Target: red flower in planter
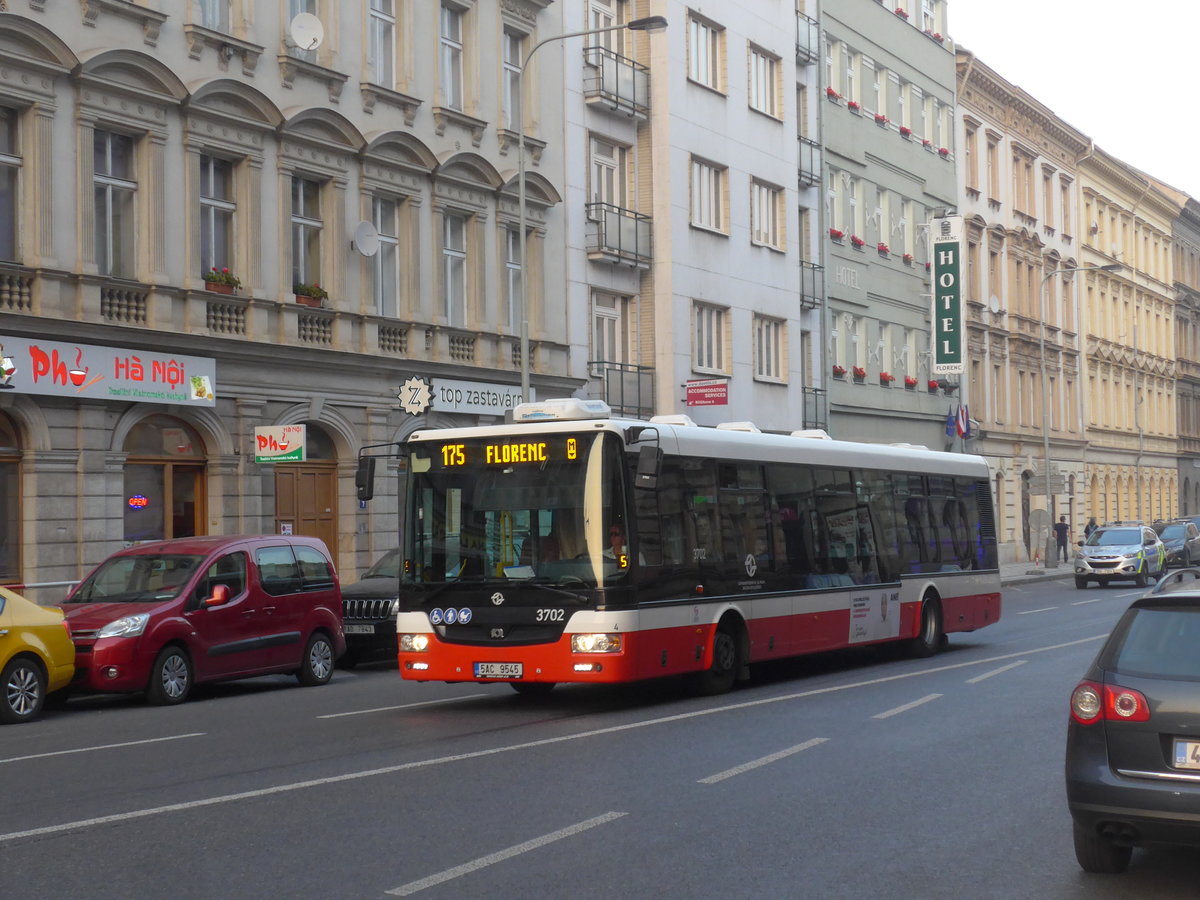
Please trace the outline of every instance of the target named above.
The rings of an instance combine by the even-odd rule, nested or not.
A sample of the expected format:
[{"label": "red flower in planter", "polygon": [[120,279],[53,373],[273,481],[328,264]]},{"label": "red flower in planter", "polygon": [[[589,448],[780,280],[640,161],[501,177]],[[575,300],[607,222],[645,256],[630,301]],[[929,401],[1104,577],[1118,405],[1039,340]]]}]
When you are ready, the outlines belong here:
[{"label": "red flower in planter", "polygon": [[881,372],[879,377],[881,384],[890,384],[896,380],[894,376],[887,372]]},{"label": "red flower in planter", "polygon": [[875,113],[874,119],[876,123],[882,125],[886,125],[889,121],[888,117],[884,114],[880,113]]},{"label": "red flower in planter", "polygon": [[887,244],[883,242],[879,242],[877,245],[877,251],[881,254],[889,254],[890,250]]},{"label": "red flower in planter", "polygon": [[903,19],[907,20],[909,17],[909,13],[902,8],[898,7],[894,11],[895,15]]},{"label": "red flower in planter", "polygon": [[937,381],[932,379],[927,382],[927,386],[930,391],[935,391],[938,389],[939,385]]},{"label": "red flower in planter", "polygon": [[829,234],[832,239],[836,240],[840,240],[844,238],[844,232],[839,229],[830,227]]},{"label": "red flower in planter", "polygon": [[834,364],[832,367],[832,372],[835,377],[843,377],[846,373],[846,369],[838,364]]},{"label": "red flower in planter", "polygon": [[847,103],[847,108],[854,111],[858,111],[860,108],[860,104],[856,101],[850,99]]},{"label": "red flower in planter", "polygon": [[826,94],[829,99],[835,100],[840,99],[840,95],[832,86],[828,86],[826,90]]},{"label": "red flower in planter", "polygon": [[940,155],[943,157],[947,157],[950,152],[948,148],[942,147],[938,149],[939,156]]},{"label": "red flower in planter", "polygon": [[922,146],[927,148],[932,147],[932,143],[930,139],[924,138],[926,139],[922,139]]},{"label": "red flower in planter", "polygon": [[865,244],[865,240],[861,238],[856,235],[851,235],[850,240],[852,245],[856,248],[861,249]]},{"label": "red flower in planter", "polygon": [[865,378],[866,372],[864,368],[857,366],[852,366],[852,373],[855,378]]},{"label": "red flower in planter", "polygon": [[909,127],[901,125],[899,129],[899,133],[904,137],[910,137],[912,134],[912,129]]},{"label": "red flower in planter", "polygon": [[915,388],[918,382],[915,377],[906,375],[904,380],[905,386],[911,388]]},{"label": "red flower in planter", "polygon": [[905,253],[902,258],[904,263],[908,264],[912,263],[914,258],[911,253]]}]

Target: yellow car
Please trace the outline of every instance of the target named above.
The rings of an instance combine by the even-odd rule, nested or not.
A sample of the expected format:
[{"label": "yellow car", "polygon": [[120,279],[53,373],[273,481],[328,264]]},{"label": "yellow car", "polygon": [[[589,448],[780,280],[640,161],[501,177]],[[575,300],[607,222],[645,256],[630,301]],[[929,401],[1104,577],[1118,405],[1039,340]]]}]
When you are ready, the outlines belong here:
[{"label": "yellow car", "polygon": [[0,586],[0,722],[16,723],[33,719],[42,711],[47,695],[69,686],[74,674],[75,649],[60,609],[41,607],[8,589]]}]

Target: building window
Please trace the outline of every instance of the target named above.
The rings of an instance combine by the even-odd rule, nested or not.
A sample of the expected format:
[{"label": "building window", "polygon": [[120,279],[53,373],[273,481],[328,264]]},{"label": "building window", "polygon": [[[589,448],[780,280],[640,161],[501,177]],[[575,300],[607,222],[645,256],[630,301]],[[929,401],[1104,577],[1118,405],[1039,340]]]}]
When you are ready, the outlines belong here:
[{"label": "building window", "polygon": [[442,102],[448,108],[461,111],[463,107],[463,12],[444,3],[441,8],[440,47],[440,71]]},{"label": "building window", "polygon": [[233,222],[236,207],[233,198],[233,163],[206,154],[200,156],[200,255],[201,277],[214,269],[232,268]]},{"label": "building window", "polygon": [[593,137],[590,143],[591,155],[591,188],[590,193],[592,202],[605,203],[622,208],[626,206],[626,182],[625,173],[627,152],[626,148],[604,139]]},{"label": "building window", "polygon": [[694,16],[689,16],[689,62],[688,74],[691,80],[716,90],[721,90],[721,74],[722,62],[720,53],[723,35],[723,31],[718,26]]},{"label": "building window", "polygon": [[[305,13],[319,17],[318,0],[288,0],[288,23],[299,14]],[[317,50],[290,46],[290,43],[287,49],[288,55],[311,62],[315,62],[317,58]]]},{"label": "building window", "polygon": [[752,108],[773,117],[779,118],[779,59],[756,47],[750,47],[749,103]]},{"label": "building window", "polygon": [[204,533],[204,446],[198,434],[184,422],[165,415],[152,415],[132,427],[122,447],[127,456],[124,468],[124,541],[137,542],[196,536]]},{"label": "building window", "polygon": [[[9,418],[0,412],[0,523],[0,579],[0,583],[18,583],[22,580],[20,563],[21,535],[20,471],[21,451],[17,430]],[[0,357],[4,349],[0,347]]]},{"label": "building window", "polygon": [[395,84],[394,63],[395,31],[396,22],[394,7],[394,0],[370,0],[368,28],[370,79],[373,83],[390,88]]},{"label": "building window", "polygon": [[467,216],[447,213],[443,218],[443,239],[442,244],[443,266],[443,315],[451,326],[464,327],[466,323],[466,308],[467,292],[466,277],[467,255]]},{"label": "building window", "polygon": [[18,138],[18,114],[16,110],[0,106],[0,259],[12,261],[17,260],[17,229],[18,177],[22,163]]},{"label": "building window", "polygon": [[724,308],[702,303],[695,303],[693,312],[695,325],[694,332],[693,367],[698,371],[721,373],[726,372],[726,322],[727,312]]},{"label": "building window", "polygon": [[503,320],[510,333],[517,332],[517,320],[522,294],[522,262],[520,252],[520,233],[518,228],[505,228],[504,232],[505,250],[505,290],[506,312]]},{"label": "building window", "polygon": [[206,28],[225,33],[230,32],[230,0],[196,0],[198,24]]},{"label": "building window", "polygon": [[292,191],[292,212],[291,219],[292,241],[292,279],[294,285],[309,284],[319,284],[322,278],[321,261],[321,239],[323,226],[320,204],[320,183],[311,179],[294,176],[291,183]]},{"label": "building window", "polygon": [[723,232],[725,223],[724,208],[724,181],[726,170],[693,157],[691,168],[691,225]]},{"label": "building window", "polygon": [[130,136],[98,130],[94,132],[94,183],[96,259],[100,274],[129,278],[133,276],[135,260],[134,202],[137,184],[134,179],[133,140]]},{"label": "building window", "polygon": [[1061,229],[1064,236],[1069,236],[1072,232],[1071,210],[1073,203],[1071,192],[1072,180],[1066,177],[1060,176],[1060,205],[1062,220]]},{"label": "building window", "polygon": [[783,381],[783,345],[784,325],[782,321],[759,316],[754,317],[754,332],[755,336],[754,353],[755,377],[762,380]]},{"label": "building window", "polygon": [[780,226],[782,210],[783,191],[779,188],[765,184],[756,180],[751,183],[751,238],[753,243],[778,249],[782,247],[782,230]]},{"label": "building window", "polygon": [[517,119],[521,99],[518,94],[521,87],[521,74],[523,55],[522,47],[524,35],[505,29],[503,37],[503,105],[504,127],[511,131],[520,131],[521,125]]},{"label": "building window", "polygon": [[379,315],[394,318],[399,317],[399,224],[400,202],[390,197],[375,196],[372,201],[372,220],[379,236],[379,249],[373,258],[375,310]]},{"label": "building window", "polygon": [[[627,21],[626,0],[589,0],[588,5],[586,29],[590,31],[613,27]],[[623,55],[623,31],[614,30],[585,36],[585,47],[590,48],[600,47]]]},{"label": "building window", "polygon": [[[627,316],[628,300],[622,296],[601,292],[594,292],[593,299],[592,360],[598,363],[608,363],[623,364],[629,362],[629,346]],[[592,373],[600,374],[599,370]]]}]

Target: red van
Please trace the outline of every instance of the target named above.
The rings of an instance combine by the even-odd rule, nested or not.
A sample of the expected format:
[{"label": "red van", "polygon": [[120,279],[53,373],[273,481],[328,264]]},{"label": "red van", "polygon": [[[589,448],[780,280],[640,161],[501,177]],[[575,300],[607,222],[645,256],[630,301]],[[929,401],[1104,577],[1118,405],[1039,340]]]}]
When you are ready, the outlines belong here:
[{"label": "red van", "polygon": [[345,651],[340,585],[329,552],[320,539],[296,536],[200,536],[141,544],[119,551],[97,567],[71,592],[62,606],[76,649],[75,689],[124,692],[144,691],[152,704],[183,703],[194,683],[293,672],[302,685],[320,685],[331,679],[335,659]]}]

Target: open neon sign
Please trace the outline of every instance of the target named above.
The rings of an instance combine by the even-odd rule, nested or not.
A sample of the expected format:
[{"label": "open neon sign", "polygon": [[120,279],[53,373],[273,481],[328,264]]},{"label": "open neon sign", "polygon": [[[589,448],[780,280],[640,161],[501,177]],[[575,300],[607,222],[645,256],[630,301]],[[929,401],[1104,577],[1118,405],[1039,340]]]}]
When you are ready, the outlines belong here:
[{"label": "open neon sign", "polygon": [[127,502],[129,507],[135,509],[141,509],[146,508],[149,504],[149,499],[143,495],[140,494],[129,497]]}]

